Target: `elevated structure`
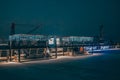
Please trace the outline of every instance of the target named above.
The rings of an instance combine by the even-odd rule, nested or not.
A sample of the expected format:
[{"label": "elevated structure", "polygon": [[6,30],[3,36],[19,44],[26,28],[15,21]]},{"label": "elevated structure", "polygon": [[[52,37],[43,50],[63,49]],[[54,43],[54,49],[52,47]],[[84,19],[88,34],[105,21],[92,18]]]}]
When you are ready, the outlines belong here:
[{"label": "elevated structure", "polygon": [[78,46],[91,44],[94,40],[94,38],[92,37],[88,37],[74,36],[70,36],[68,37],[64,37],[63,36],[62,41],[65,46],[73,45],[71,46]]},{"label": "elevated structure", "polygon": [[21,34],[17,34],[13,35],[10,35],[9,38],[10,43],[11,41],[11,45],[13,48],[16,47],[14,48],[19,47],[24,47],[22,46],[27,47],[36,47],[34,46],[38,47],[42,46],[46,46],[47,37],[43,35],[35,35]]},{"label": "elevated structure", "polygon": [[59,46],[63,45],[67,43],[69,47],[70,44],[74,44],[72,45],[77,44],[88,44],[92,42],[93,42],[94,38],[92,37],[86,37],[82,36],[84,37],[78,36],[72,36],[66,37],[52,36],[37,35],[20,34],[14,34],[16,35],[11,35],[10,34],[9,39],[12,43],[12,46],[25,46],[25,45],[27,46],[32,45],[33,46],[44,45],[39,43],[42,42],[40,43],[45,42],[47,43],[47,46],[55,46],[55,45]]},{"label": "elevated structure", "polygon": [[87,37],[75,36],[71,36],[67,37],[63,37],[62,40],[62,41],[67,42],[92,42],[94,38],[92,37]]},{"label": "elevated structure", "polygon": [[47,39],[47,37],[43,35],[35,35],[23,34],[16,34],[14,35],[10,35],[9,38],[10,42],[12,39],[12,41],[16,40],[17,41],[26,41],[24,40],[29,41],[46,41]]}]

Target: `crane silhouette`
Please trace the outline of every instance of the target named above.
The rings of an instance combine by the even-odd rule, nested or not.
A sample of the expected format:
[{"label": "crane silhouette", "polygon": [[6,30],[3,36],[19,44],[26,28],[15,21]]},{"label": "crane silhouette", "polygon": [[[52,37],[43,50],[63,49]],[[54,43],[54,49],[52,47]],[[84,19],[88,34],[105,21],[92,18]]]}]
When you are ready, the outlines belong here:
[{"label": "crane silhouette", "polygon": [[38,25],[28,24],[20,24],[12,23],[11,26],[10,35],[14,35],[15,33],[16,24],[18,26],[30,26],[35,27],[26,33],[26,34],[30,34],[37,30],[38,30],[38,27],[39,29],[42,25],[43,24]]}]

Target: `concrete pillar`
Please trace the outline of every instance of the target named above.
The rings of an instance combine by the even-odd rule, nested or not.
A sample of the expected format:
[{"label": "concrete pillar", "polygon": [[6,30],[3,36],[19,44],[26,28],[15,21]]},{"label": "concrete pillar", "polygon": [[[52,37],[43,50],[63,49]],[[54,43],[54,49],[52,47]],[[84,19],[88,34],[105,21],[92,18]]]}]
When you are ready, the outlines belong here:
[{"label": "concrete pillar", "polygon": [[18,49],[18,62],[21,62],[20,55],[20,49]]}]

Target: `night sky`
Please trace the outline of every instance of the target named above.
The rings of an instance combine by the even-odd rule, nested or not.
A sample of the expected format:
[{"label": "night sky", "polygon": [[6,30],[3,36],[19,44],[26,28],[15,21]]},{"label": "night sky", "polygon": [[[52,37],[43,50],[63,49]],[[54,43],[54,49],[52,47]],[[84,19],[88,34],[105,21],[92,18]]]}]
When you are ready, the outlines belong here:
[{"label": "night sky", "polygon": [[12,22],[15,22],[17,24],[30,24],[28,25],[16,25],[16,33],[25,33],[29,31],[36,26],[40,24],[42,24],[42,26],[38,30],[31,34],[43,34],[47,35],[49,34],[54,35],[67,36],[71,35],[78,36],[97,36],[99,32],[99,27],[102,23],[104,27],[104,33],[106,38],[115,40],[120,41],[120,35],[119,37],[120,31],[120,0],[0,0],[0,38],[8,38],[8,36],[10,32],[10,26]]}]

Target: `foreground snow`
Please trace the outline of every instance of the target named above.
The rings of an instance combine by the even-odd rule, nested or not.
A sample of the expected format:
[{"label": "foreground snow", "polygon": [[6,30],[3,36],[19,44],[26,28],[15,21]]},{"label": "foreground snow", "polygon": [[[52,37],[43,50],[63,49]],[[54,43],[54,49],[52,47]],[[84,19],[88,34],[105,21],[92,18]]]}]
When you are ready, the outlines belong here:
[{"label": "foreground snow", "polygon": [[9,65],[13,65],[22,64],[25,63],[23,64],[27,63],[34,64],[35,63],[39,63],[43,64],[48,63],[55,63],[64,62],[68,61],[75,60],[83,59],[95,56],[99,56],[103,54],[94,53],[94,54],[87,55],[73,56],[59,56],[55,59],[39,60],[37,60],[25,62],[20,63],[16,62],[1,62],[0,65],[8,64]]},{"label": "foreground snow", "polygon": [[58,57],[57,59],[43,60],[33,61],[22,63],[14,63],[0,64],[0,80],[120,80],[120,75],[119,77],[120,71],[120,54],[111,54],[107,55],[101,54],[95,54],[91,55],[73,56],[68,56]]}]

